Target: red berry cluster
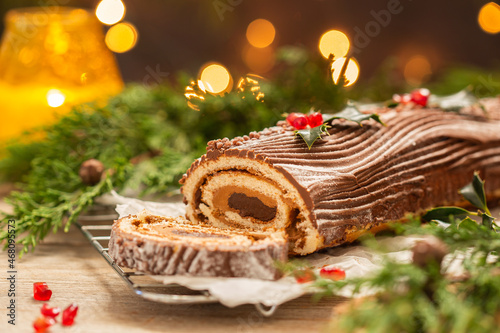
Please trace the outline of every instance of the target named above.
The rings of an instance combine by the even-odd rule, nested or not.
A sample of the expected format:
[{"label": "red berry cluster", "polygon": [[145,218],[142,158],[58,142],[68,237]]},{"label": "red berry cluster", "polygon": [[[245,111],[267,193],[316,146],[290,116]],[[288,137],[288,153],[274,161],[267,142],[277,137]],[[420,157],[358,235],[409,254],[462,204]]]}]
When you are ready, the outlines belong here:
[{"label": "red berry cluster", "polygon": [[[341,268],[325,266],[321,269],[319,273],[320,277],[337,281],[345,279],[346,275],[345,271]],[[310,282],[316,280],[317,277],[313,271],[309,268],[305,268],[294,272],[294,277],[298,283],[305,283]]]},{"label": "red berry cluster", "polygon": [[291,113],[287,116],[286,121],[293,127],[298,130],[304,129],[308,127],[313,128],[319,126],[323,124],[323,117],[321,113],[317,112],[314,112],[307,115],[300,113]]},{"label": "red berry cluster", "polygon": [[430,91],[428,89],[424,88],[419,88],[421,89],[417,89],[413,90],[410,94],[397,94],[393,95],[393,100],[398,103],[403,104],[407,104],[411,103],[425,107],[427,104],[430,95]]},{"label": "red berry cluster", "polygon": [[[59,307],[50,307],[46,302],[41,309],[41,316],[38,317],[33,324],[33,329],[34,327],[36,333],[43,333],[47,331],[50,327],[56,323],[56,318],[61,311]],[[34,293],[33,296],[35,300],[44,301],[50,300],[52,293],[45,282],[36,282],[33,286]],[[76,303],[72,303],[63,311],[62,316],[62,325],[66,326],[70,326],[74,324],[74,319],[77,315],[78,307]]]}]

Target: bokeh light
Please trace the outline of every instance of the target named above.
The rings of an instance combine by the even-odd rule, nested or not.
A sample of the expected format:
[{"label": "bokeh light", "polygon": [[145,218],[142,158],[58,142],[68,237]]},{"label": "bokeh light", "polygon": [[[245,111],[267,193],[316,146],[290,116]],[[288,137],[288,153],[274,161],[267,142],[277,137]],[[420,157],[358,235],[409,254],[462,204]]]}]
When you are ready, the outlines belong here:
[{"label": "bokeh light", "polygon": [[350,42],[348,38],[345,34],[340,31],[336,30],[331,30],[324,33],[321,37],[319,43],[319,49],[323,57],[329,58],[330,54],[334,54],[334,59],[338,59],[346,56],[350,46]]},{"label": "bokeh light", "polygon": [[215,63],[211,63],[204,66],[200,72],[198,86],[209,92],[213,94],[223,94],[232,90],[232,78],[229,72],[223,65]]},{"label": "bokeh light", "polygon": [[108,25],[112,25],[121,21],[125,14],[125,6],[121,0],[102,0],[98,5],[96,9],[96,15],[99,20],[103,23]]},{"label": "bokeh light", "polygon": [[109,49],[114,52],[119,53],[123,53],[128,51],[132,49],[137,43],[138,35],[136,28],[132,24],[128,23],[120,23],[110,28],[106,34],[105,38],[105,42]]},{"label": "bokeh light", "polygon": [[274,67],[275,62],[275,58],[274,49],[271,47],[261,48],[257,48],[249,46],[244,48],[242,56],[243,59],[248,68],[253,72],[257,73],[262,74],[266,73]]},{"label": "bokeh light", "polygon": [[479,12],[478,17],[478,22],[481,28],[486,32],[491,34],[495,34],[500,32],[500,7],[497,3],[493,2],[489,2],[482,7]]},{"label": "bokeh light", "polygon": [[414,86],[419,86],[427,80],[431,76],[432,72],[431,65],[429,61],[425,56],[419,55],[415,55],[409,59],[405,66],[404,71],[404,77],[407,83]]},{"label": "bokeh light", "polygon": [[64,103],[66,98],[65,96],[60,90],[56,89],[50,89],[47,93],[46,97],[48,105],[51,107],[56,108],[62,106]]},{"label": "bokeh light", "polygon": [[[359,65],[354,58],[350,58],[345,71],[346,82],[343,86],[349,86],[355,83],[358,78],[360,69],[359,70]],[[332,72],[332,77],[335,84],[338,84],[342,68],[347,58],[343,57],[334,61],[331,68]]]},{"label": "bokeh light", "polygon": [[247,28],[246,35],[248,42],[253,46],[257,48],[264,48],[270,45],[274,41],[276,33],[275,29],[272,23],[267,20],[263,19],[256,19],[249,24]]}]

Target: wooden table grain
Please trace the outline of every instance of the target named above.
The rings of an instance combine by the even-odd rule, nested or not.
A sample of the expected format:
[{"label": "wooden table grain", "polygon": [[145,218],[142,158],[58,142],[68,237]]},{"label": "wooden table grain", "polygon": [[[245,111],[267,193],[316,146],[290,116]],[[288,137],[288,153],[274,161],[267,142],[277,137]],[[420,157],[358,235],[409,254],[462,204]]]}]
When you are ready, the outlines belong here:
[{"label": "wooden table grain", "polygon": [[[315,303],[308,295],[281,305],[272,317],[265,318],[251,305],[227,308],[219,304],[187,305],[170,305],[149,301],[135,295],[86,239],[74,225],[68,233],[51,234],[39,245],[34,252],[17,259],[16,266],[17,273],[16,288],[16,326],[8,324],[7,309],[9,299],[7,292],[9,285],[7,279],[7,252],[0,252],[0,306],[2,315],[0,321],[0,332],[33,332],[32,324],[39,314],[40,308],[43,302],[35,301],[32,296],[33,282],[47,282],[53,294],[49,304],[53,306],[65,307],[74,302],[78,303],[79,309],[75,324],[71,327],[64,327],[57,323],[48,331],[53,333],[116,332],[300,332],[324,332],[332,316],[334,306],[343,302],[342,298],[326,298]],[[2,200],[0,209],[9,209]]]}]

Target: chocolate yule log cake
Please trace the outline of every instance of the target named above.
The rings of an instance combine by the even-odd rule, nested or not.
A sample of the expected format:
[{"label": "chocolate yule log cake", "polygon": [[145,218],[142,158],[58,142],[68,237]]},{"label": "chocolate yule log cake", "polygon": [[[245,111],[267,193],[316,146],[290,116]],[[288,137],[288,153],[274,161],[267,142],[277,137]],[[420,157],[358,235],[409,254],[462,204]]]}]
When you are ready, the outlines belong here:
[{"label": "chocolate yule log cake", "polygon": [[496,99],[482,100],[486,112],[472,107],[454,113],[432,108],[388,109],[369,110],[379,114],[385,126],[372,120],[364,121],[361,126],[354,122],[336,119],[331,122],[328,134],[317,140],[310,150],[304,141],[294,133],[294,128],[283,121],[276,126],[242,137],[208,142],[207,153],[194,162],[181,181],[184,201],[187,205],[187,218],[196,223],[206,223],[222,230],[226,228],[264,231],[279,230],[287,232],[290,253],[304,255],[320,249],[352,241],[368,230],[382,229],[390,221],[400,220],[409,212],[419,213],[434,206],[459,203],[461,199],[458,190],[470,182],[474,171],[479,171],[486,184],[486,194],[499,196],[500,182],[500,101]]},{"label": "chocolate yule log cake", "polygon": [[117,264],[153,274],[202,276],[207,277],[244,277],[271,280],[278,279],[282,275],[276,267],[276,261],[286,261],[288,250],[287,241],[282,232],[270,232],[250,231],[216,228],[201,224],[194,224],[182,217],[163,217],[152,215],[146,211],[136,215],[130,215],[115,221],[112,228],[108,252]]}]

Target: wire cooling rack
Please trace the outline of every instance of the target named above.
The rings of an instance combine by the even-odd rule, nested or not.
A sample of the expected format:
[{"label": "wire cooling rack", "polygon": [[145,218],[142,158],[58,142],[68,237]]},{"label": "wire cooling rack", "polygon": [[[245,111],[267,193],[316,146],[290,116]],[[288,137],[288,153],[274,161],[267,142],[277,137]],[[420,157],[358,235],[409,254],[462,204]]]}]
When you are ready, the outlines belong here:
[{"label": "wire cooling rack", "polygon": [[[114,261],[110,256],[107,248],[110,237],[112,222],[117,216],[113,213],[105,213],[97,211],[93,213],[91,212],[81,216],[75,224],[98,252],[136,295],[148,300],[168,304],[197,304],[218,303],[218,300],[207,291],[194,291],[177,284],[166,284],[160,283],[147,274],[119,266]],[[255,307],[258,312],[267,317],[273,315],[278,306],[267,307],[261,304],[256,304]]]}]

